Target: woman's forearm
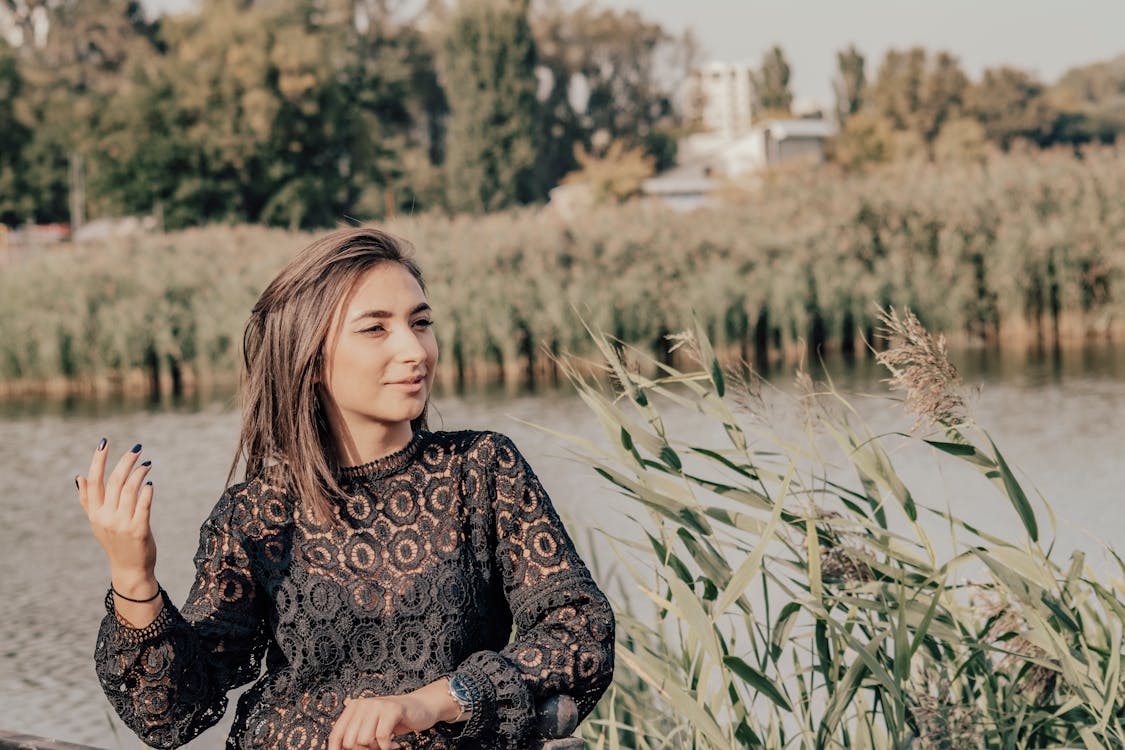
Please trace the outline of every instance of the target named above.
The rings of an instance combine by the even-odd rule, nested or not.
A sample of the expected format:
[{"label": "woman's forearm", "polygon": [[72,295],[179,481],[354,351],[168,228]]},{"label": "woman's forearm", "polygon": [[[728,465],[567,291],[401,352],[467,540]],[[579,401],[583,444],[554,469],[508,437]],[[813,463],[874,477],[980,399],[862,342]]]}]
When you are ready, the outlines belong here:
[{"label": "woman's forearm", "polygon": [[425,700],[434,710],[438,721],[451,722],[458,716],[461,711],[460,706],[448,691],[449,682],[448,678],[443,677],[413,692],[416,696]]}]

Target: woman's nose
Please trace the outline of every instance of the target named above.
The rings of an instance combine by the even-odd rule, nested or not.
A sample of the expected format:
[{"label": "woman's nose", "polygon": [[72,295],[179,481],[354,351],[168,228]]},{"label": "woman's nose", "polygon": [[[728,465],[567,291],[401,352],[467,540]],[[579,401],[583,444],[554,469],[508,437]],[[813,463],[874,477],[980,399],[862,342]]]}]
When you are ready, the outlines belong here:
[{"label": "woman's nose", "polygon": [[398,355],[403,361],[420,361],[426,358],[426,351],[419,338],[415,332],[408,328],[403,332],[399,338]]}]

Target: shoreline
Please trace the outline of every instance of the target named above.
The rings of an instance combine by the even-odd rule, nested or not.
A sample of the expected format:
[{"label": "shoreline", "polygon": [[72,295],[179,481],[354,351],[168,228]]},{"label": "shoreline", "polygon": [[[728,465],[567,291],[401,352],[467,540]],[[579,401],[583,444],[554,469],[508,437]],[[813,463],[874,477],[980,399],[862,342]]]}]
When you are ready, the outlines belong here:
[{"label": "shoreline", "polygon": [[[166,370],[157,375],[140,369],[71,378],[58,377],[0,382],[0,404],[32,400],[78,400],[99,402],[117,399],[144,400],[155,403],[181,399],[206,400],[216,397],[237,396],[239,376],[236,372],[211,372],[198,374],[185,366],[174,376]],[[504,366],[492,361],[459,368],[457,362],[440,361],[434,395],[495,392],[510,395],[556,390],[564,385],[566,379],[551,355],[545,353],[529,364],[527,356]],[[1058,338],[1037,336],[1033,326],[1005,328],[1006,334],[993,342],[965,335],[945,335],[950,353],[965,355],[981,353],[998,356],[1044,357],[1050,353],[1070,353],[1107,350],[1125,347],[1125,325],[1118,325],[1098,333],[1084,332],[1071,320]],[[792,366],[807,366],[818,358],[803,339],[786,341],[781,348],[769,351],[765,359],[747,355],[746,346],[727,345],[717,352],[720,359],[731,365],[749,361],[757,373],[768,377],[772,372]],[[874,362],[874,356],[860,338],[859,352],[847,353],[835,342],[824,342],[821,351],[827,362]],[[571,355],[566,360],[587,376],[605,375],[602,366],[587,355]],[[665,358],[667,363],[679,368],[685,365],[687,355],[676,351]]]}]

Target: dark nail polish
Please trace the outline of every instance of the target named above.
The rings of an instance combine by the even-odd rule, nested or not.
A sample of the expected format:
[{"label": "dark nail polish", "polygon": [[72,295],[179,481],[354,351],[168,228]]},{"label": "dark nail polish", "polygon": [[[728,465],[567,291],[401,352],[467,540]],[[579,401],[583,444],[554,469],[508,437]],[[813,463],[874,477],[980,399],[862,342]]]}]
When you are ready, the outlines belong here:
[{"label": "dark nail polish", "polygon": [[103,437],[100,442],[97,449],[99,451],[103,450],[106,447],[107,443],[107,439]]},{"label": "dark nail polish", "polygon": [[150,480],[148,481],[146,481],[145,484],[147,486],[152,486],[153,484],[154,483]]},{"label": "dark nail polish", "polygon": [[74,481],[75,481],[76,488],[80,489],[80,486],[78,477],[76,476]]},{"label": "dark nail polish", "polygon": [[136,444],[131,450],[131,452],[135,454],[140,452],[141,448],[141,444]]},{"label": "dark nail polish", "polygon": [[143,467],[147,467],[151,465],[151,460],[147,460],[140,465]]}]

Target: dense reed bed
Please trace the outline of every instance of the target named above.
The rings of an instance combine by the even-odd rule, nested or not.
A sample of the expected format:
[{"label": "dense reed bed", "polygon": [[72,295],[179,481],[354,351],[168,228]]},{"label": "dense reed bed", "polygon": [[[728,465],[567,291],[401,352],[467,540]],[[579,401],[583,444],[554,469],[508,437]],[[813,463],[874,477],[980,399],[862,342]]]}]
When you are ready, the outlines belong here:
[{"label": "dense reed bed", "polygon": [[[842,177],[827,169],[773,177],[752,191],[731,191],[723,205],[682,215],[650,202],[605,208],[566,221],[549,207],[474,218],[427,216],[396,220],[388,228],[412,240],[430,280],[447,383],[502,380],[511,383],[557,377],[552,353],[590,351],[574,309],[594,325],[668,362],[666,334],[693,310],[720,352],[734,352],[758,362],[797,355],[805,345],[825,351],[863,351],[862,337],[872,338],[876,305],[911,306],[928,326],[947,332],[953,341],[1022,346],[1125,335],[1125,147],[1103,147],[1076,154],[1062,151],[997,156],[981,164],[898,164],[868,175]],[[103,388],[119,383],[176,391],[202,380],[234,378],[239,333],[258,290],[310,236],[257,227],[215,227],[56,249],[0,264],[0,380],[10,392],[45,386]]]},{"label": "dense reed bed", "polygon": [[[917,750],[1125,747],[1125,695],[1121,673],[1125,624],[1125,564],[1113,550],[1090,545],[1065,559],[1053,550],[1053,515],[1017,477],[985,430],[969,414],[943,343],[928,336],[913,315],[886,317],[891,347],[878,355],[919,420],[917,432],[874,435],[843,395],[800,374],[795,406],[805,417],[805,430],[794,435],[774,424],[759,398],[762,382],[722,367],[700,325],[687,337],[696,366],[649,377],[620,355],[620,342],[594,334],[614,384],[598,383],[574,369],[567,374],[606,429],[605,446],[574,437],[580,459],[620,492],[619,504],[641,534],[609,537],[616,554],[591,561],[614,600],[618,626],[615,683],[582,729],[591,750],[734,750],[738,748]],[[894,468],[894,457],[913,447],[932,451],[934,461],[961,462],[993,482],[996,501],[974,509],[972,519],[955,516],[936,487],[907,487]],[[663,418],[671,403],[701,412],[715,425],[712,444],[684,443]],[[1008,516],[1010,533],[991,535],[982,526],[994,515]]]}]

